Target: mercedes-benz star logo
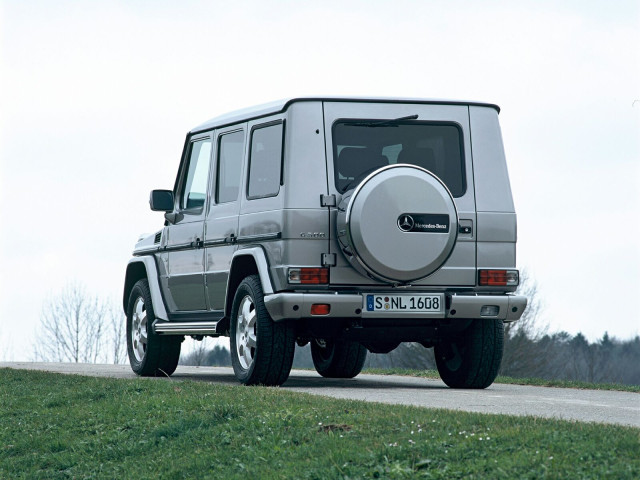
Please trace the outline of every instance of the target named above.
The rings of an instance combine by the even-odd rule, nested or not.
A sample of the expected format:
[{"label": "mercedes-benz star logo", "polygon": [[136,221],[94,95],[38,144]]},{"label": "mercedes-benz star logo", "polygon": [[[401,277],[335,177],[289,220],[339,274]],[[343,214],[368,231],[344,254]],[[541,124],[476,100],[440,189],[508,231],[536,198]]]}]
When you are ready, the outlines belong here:
[{"label": "mercedes-benz star logo", "polygon": [[397,222],[398,227],[401,231],[408,232],[412,230],[414,226],[415,223],[413,217],[409,215],[405,214],[399,216]]}]

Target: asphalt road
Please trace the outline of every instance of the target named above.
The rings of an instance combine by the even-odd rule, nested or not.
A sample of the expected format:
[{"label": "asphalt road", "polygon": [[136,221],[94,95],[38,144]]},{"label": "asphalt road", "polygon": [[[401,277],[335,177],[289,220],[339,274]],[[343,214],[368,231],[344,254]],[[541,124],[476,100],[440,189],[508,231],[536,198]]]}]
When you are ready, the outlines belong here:
[{"label": "asphalt road", "polygon": [[[640,428],[640,394],[627,392],[557,388],[496,384],[484,390],[460,390],[448,389],[441,381],[421,378],[361,374],[357,378],[346,380],[321,378],[316,372],[293,370],[289,379],[281,388],[294,391],[337,398],[434,408],[443,408],[473,412],[518,415],[623,425]],[[0,368],[40,370],[62,373],[101,377],[126,378],[137,378],[128,365],[63,364],[57,363],[0,362]],[[180,366],[169,381],[186,380],[228,384],[237,384],[231,368],[213,367],[192,367]]]}]

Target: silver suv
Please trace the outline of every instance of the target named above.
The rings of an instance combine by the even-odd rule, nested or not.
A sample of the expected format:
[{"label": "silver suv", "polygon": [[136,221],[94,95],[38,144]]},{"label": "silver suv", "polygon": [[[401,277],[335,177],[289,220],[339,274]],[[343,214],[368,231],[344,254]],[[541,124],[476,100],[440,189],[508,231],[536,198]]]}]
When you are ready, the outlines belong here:
[{"label": "silver suv", "polygon": [[169,375],[176,370],[183,337],[229,336],[235,377],[244,384],[280,385],[289,377],[295,346],[310,343],[314,366],[324,377],[351,378],[361,372],[368,351],[387,354],[403,342],[417,342],[435,350],[436,365],[445,384],[457,388],[485,388],[494,381],[500,366],[503,347],[503,323],[520,319],[528,299],[513,294],[520,279],[515,267],[516,220],[501,137],[497,105],[471,102],[384,98],[325,98],[290,99],[221,116],[192,129],[187,135],[174,189],[151,191],[150,209],[165,212],[164,229],[138,241],[126,271],[123,302],[127,318],[128,353],[133,371],[142,376]]}]

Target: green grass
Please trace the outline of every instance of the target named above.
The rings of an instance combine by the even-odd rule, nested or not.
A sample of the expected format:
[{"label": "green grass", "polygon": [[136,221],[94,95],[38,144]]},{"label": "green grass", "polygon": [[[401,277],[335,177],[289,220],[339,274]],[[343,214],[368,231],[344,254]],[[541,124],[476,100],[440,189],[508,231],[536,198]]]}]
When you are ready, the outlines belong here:
[{"label": "green grass", "polygon": [[635,428],[546,420],[534,418],[475,414],[322,398],[274,388],[231,386],[187,381],[103,379],[40,372],[0,369],[0,479],[33,479],[100,478],[165,479],[196,478],[200,479],[361,478],[640,478],[640,430]]},{"label": "green grass", "polygon": [[[517,378],[505,376],[498,376],[495,381],[496,383],[539,386],[569,388],[620,391],[633,392],[640,393],[640,386],[636,385],[628,385],[612,383],[596,383],[577,381],[553,380],[548,380],[537,378]],[[419,377],[436,379],[440,379],[438,372],[434,370],[425,370],[394,368],[370,368],[363,371],[363,373],[383,375],[397,375]]]}]

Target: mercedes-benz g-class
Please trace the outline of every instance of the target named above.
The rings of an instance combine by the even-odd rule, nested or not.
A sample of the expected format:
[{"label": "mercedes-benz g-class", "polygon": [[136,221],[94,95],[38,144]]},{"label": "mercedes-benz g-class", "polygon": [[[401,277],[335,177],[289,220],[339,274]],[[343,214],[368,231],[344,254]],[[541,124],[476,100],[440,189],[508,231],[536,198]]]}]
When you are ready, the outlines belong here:
[{"label": "mercedes-benz g-class", "polygon": [[164,228],[138,242],[126,270],[123,304],[127,317],[128,352],[132,368],[138,375],[171,375],[177,367],[183,337],[230,336],[232,366],[238,379],[245,384],[281,385],[288,378],[296,344],[310,344],[314,366],[324,377],[355,377],[362,369],[368,352],[389,353],[402,342],[417,342],[434,349],[438,371],[447,386],[462,388],[485,388],[494,381],[501,363],[505,322],[519,320],[528,300],[513,293],[520,282],[516,262],[516,220],[498,119],[499,107],[485,103],[437,100],[323,97],[291,99],[223,115],[190,130],[173,190],[153,190],[150,199],[151,210],[164,211]]}]

